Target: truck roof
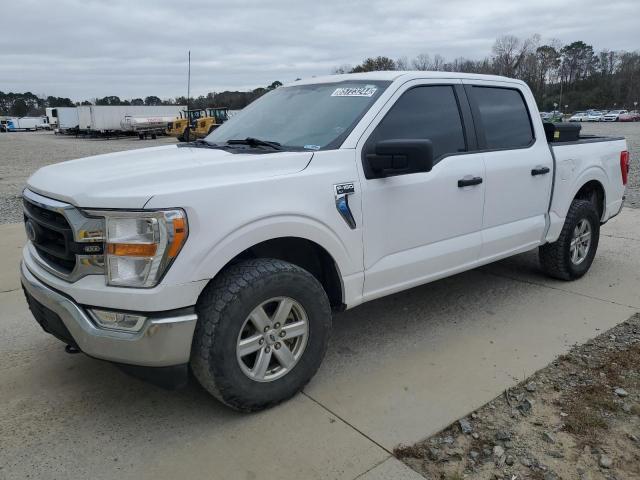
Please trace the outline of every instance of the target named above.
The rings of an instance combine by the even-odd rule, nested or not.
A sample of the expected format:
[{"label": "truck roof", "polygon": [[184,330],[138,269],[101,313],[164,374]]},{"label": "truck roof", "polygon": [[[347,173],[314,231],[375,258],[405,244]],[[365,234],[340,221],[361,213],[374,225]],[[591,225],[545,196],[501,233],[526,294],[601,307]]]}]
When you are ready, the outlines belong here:
[{"label": "truck roof", "polygon": [[363,80],[371,80],[394,81],[400,79],[407,81],[415,79],[466,79],[487,80],[521,84],[524,85],[522,81],[502,76],[467,73],[432,71],[375,71],[371,72],[341,74],[321,76],[304,79],[288,83],[284,86],[300,85],[322,83],[335,83],[344,81]]}]

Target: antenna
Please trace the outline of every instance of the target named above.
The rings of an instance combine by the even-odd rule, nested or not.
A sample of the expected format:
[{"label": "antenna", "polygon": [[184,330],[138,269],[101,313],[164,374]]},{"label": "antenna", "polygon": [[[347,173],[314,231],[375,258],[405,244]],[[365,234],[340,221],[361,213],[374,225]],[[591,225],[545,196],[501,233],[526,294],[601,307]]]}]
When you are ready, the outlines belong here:
[{"label": "antenna", "polygon": [[190,108],[190,49],[188,52],[188,83],[187,102],[187,110],[191,109]]}]

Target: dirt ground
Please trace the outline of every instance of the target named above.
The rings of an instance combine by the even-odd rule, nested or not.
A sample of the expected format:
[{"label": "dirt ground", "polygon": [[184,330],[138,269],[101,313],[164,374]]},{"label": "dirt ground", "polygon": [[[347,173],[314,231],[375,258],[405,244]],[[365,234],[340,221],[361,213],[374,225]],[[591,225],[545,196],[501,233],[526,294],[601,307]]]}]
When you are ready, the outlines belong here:
[{"label": "dirt ground", "polygon": [[466,417],[453,424],[438,434],[415,445],[397,447],[394,452],[397,457],[429,479],[454,480],[466,479],[491,480],[517,480],[522,479],[545,480],[640,480],[640,315],[636,314],[628,320],[583,345],[575,347],[548,366]]}]

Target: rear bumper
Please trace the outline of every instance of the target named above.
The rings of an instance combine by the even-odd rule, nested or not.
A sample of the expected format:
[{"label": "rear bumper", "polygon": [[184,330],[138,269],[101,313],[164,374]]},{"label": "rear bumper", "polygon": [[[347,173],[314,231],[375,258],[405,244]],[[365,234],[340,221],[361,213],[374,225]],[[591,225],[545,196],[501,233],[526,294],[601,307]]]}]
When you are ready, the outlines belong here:
[{"label": "rear bumper", "polygon": [[141,330],[135,333],[109,330],[98,328],[91,319],[85,308],[66,296],[49,287],[33,275],[23,262],[21,268],[21,281],[31,310],[39,324],[48,332],[70,345],[75,346],[88,355],[100,359],[121,364],[145,367],[173,367],[188,364],[192,339],[197,317],[192,308],[150,314]]}]

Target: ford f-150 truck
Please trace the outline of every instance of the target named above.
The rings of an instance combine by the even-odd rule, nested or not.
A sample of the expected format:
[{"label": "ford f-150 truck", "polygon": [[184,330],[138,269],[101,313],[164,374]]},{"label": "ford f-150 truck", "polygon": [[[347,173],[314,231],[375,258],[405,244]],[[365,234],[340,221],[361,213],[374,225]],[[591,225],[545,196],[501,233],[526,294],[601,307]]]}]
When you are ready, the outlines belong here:
[{"label": "ford f-150 truck", "polygon": [[532,93],[523,82],[502,77],[438,72],[373,72],[311,79],[283,86],[258,99],[204,139],[189,143],[115,153],[65,162],[40,169],[29,180],[23,195],[27,240],[21,266],[22,282],[31,311],[43,329],[66,343],[67,350],[114,362],[134,374],[172,387],[185,383],[190,371],[204,388],[224,403],[241,411],[262,410],[299,392],[319,368],[329,340],[333,312],[351,308],[363,303],[538,247],[541,269],[557,279],[573,280],[587,273],[596,253],[601,225],[621,211],[630,158],[624,138],[581,137],[542,123]]}]

